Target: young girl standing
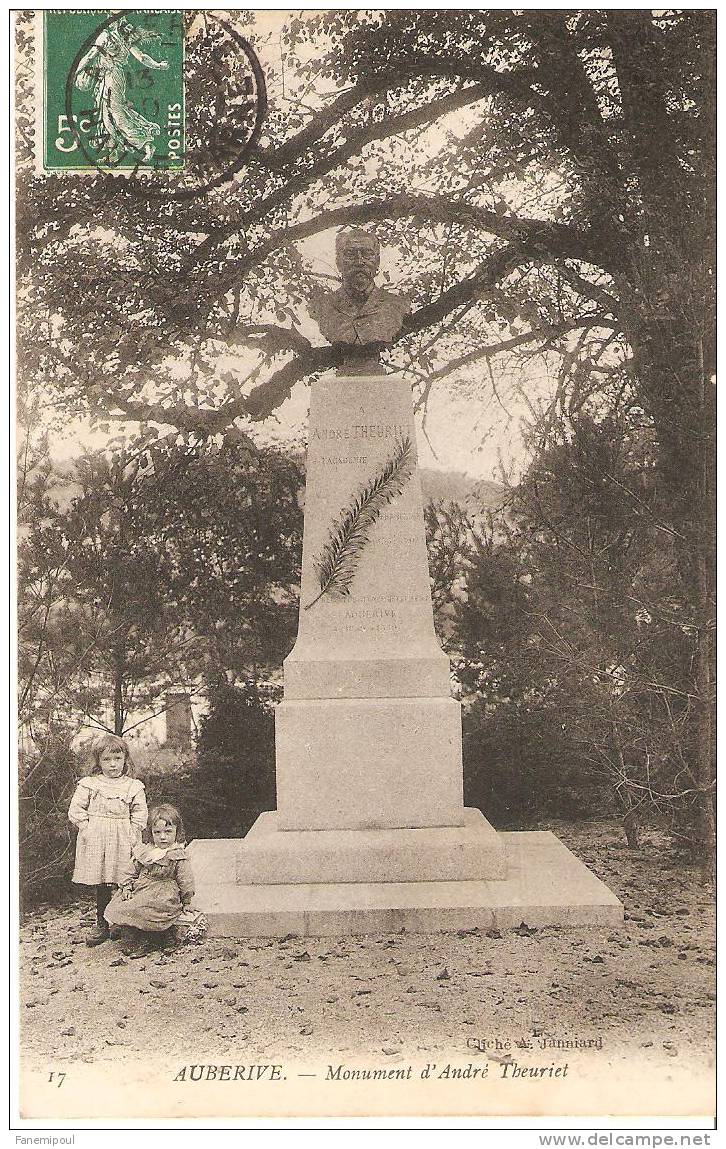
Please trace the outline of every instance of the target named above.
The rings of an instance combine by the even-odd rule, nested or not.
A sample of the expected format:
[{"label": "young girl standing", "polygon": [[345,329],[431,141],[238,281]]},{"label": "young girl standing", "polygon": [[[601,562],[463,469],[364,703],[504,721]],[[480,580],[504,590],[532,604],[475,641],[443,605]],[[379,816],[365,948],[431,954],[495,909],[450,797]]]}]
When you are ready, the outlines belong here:
[{"label": "young girl standing", "polygon": [[77,883],[96,887],[97,926],[85,939],[89,946],[99,945],[109,937],[109,928],[104,916],[104,912],[122,875],[126,872],[133,848],[140,836],[148,817],[143,783],[133,777],[133,765],[127,743],[120,737],[106,733],[95,743],[92,753],[93,762],[90,775],[80,780],[71,802],[68,815],[70,820],[78,829],[75,864],[72,880]]}]

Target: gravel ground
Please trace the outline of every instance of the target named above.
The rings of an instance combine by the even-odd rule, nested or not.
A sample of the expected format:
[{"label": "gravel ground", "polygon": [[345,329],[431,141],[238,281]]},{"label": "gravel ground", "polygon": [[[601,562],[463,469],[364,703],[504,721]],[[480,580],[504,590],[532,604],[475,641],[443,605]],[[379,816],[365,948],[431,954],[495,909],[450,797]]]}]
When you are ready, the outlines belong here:
[{"label": "gravel ground", "polygon": [[[176,1095],[163,1088],[188,1064],[280,1064],[304,1095],[284,1095],[291,1112],[611,1113],[709,1114],[713,1071],[715,976],[713,901],[693,869],[685,868],[657,833],[646,834],[639,852],[628,850],[615,824],[551,824],[540,828],[552,829],[622,899],[627,911],[622,928],[605,930],[517,929],[492,936],[475,930],[429,936],[396,934],[348,938],[216,940],[137,960],[124,959],[113,941],[89,951],[82,939],[92,917],[89,903],[60,911],[44,908],[25,920],[20,929],[21,1020],[24,1115],[160,1115],[277,1112],[274,1087],[241,1093],[239,1087],[176,1086]],[[324,1085],[329,1066],[413,1069],[416,1078],[425,1064],[478,1069],[475,1085],[420,1084],[416,1089],[396,1080],[397,1093],[378,1085],[362,1096],[340,1081]],[[568,1067],[567,1081],[511,1082],[512,1061],[519,1066]],[[547,1046],[547,1041],[590,1042],[575,1049]],[[151,1098],[143,1083],[158,1081]],[[317,1076],[302,1080],[301,1066]],[[68,1074],[57,1088],[58,1072]]]}]

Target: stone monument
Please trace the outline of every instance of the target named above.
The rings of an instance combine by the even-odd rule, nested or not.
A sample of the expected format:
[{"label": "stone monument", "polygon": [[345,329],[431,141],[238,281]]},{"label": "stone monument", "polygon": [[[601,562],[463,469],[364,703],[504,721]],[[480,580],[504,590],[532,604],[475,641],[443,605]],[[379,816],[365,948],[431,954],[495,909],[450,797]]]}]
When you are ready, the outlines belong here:
[{"label": "stone monument", "polygon": [[339,371],[314,383],[311,391],[299,628],[296,644],[284,663],[284,699],[276,710],[277,810],[262,814],[243,840],[196,841],[191,844],[198,889],[196,903],[207,915],[212,933],[225,936],[342,934],[402,930],[426,932],[448,929],[535,924],[612,925],[623,919],[620,902],[551,833],[497,834],[479,810],[464,807],[460,704],[451,697],[449,662],[435,636],[411,393],[405,379],[382,372],[379,351],[398,335],[409,308],[403,300],[374,286],[380,255],[376,238],[357,229],[338,236],[336,250],[343,288],[316,299],[311,307],[323,334],[338,350]]}]

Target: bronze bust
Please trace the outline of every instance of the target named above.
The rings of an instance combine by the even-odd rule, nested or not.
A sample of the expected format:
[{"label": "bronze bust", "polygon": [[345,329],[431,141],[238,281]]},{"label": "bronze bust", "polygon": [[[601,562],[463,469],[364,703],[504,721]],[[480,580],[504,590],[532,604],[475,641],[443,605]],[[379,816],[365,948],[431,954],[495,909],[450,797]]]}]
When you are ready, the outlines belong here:
[{"label": "bronze bust", "polygon": [[379,360],[380,351],[399,334],[405,316],[410,312],[410,305],[405,299],[375,286],[375,279],[380,263],[380,246],[375,236],[359,228],[339,233],[336,238],[336,262],[341,275],[342,287],[334,292],[321,293],[311,301],[309,309],[322,334],[340,353],[339,374],[373,374],[384,373]]}]

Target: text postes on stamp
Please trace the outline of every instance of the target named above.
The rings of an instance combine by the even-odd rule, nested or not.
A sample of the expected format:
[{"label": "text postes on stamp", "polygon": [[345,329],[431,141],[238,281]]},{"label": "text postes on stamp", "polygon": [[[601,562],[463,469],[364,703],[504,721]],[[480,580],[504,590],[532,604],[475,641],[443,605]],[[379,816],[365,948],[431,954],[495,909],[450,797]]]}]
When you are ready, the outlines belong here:
[{"label": "text postes on stamp", "polygon": [[46,10],[43,14],[43,165],[46,171],[182,170],[185,153],[184,24],[181,11],[131,11],[121,14],[100,10]]},{"label": "text postes on stamp", "polygon": [[122,13],[99,10],[47,10],[43,14],[43,91],[42,170],[48,173],[96,173],[125,176],[124,185],[136,195],[168,199],[193,198],[225,183],[244,167],[259,138],[267,107],[265,80],[257,55],[238,27],[239,13],[219,15],[206,11],[127,10]]}]

